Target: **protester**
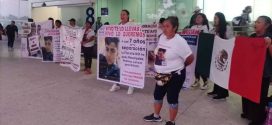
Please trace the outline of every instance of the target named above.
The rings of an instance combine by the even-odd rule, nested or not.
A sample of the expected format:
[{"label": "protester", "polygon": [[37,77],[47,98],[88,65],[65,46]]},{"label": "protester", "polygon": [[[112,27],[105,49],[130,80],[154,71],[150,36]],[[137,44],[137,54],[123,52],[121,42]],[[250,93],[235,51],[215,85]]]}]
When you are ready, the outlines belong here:
[{"label": "protester", "polygon": [[[130,14],[128,10],[125,9],[121,11],[120,15],[121,23],[120,21],[119,25],[129,25],[133,24],[129,22],[129,14]],[[118,84],[114,84],[110,89],[111,93],[112,92],[116,91],[120,89],[120,85]],[[134,90],[134,88],[133,87],[129,87],[127,93],[127,94],[131,95],[129,94],[133,94]]]},{"label": "protester", "polygon": [[13,46],[15,39],[16,34],[18,37],[18,29],[16,25],[15,26],[15,21],[11,21],[11,24],[6,27],[5,30],[8,37],[8,45],[9,49],[13,49]]},{"label": "protester", "polygon": [[62,25],[62,22],[60,20],[56,20],[55,23],[55,27],[56,29],[60,29]]},{"label": "protester", "polygon": [[99,28],[103,26],[102,22],[101,21],[101,17],[97,17],[97,20],[95,24],[95,30],[94,30],[96,34],[97,32],[99,29]]},{"label": "protester", "polygon": [[74,18],[70,18],[72,19],[68,20],[69,22],[69,26],[73,28],[78,28],[78,26],[76,26],[76,20]]},{"label": "protester", "polygon": [[236,17],[232,20],[232,23],[234,27],[234,31],[238,31],[238,34],[241,35],[246,35],[247,37],[248,28],[249,30],[249,25],[251,22],[250,15],[249,15],[252,11],[252,7],[250,6],[246,6],[241,15]]},{"label": "protester", "polygon": [[[157,75],[164,76],[168,76],[168,79],[157,79],[157,83],[155,87],[154,94],[154,112],[150,115],[144,117],[145,121],[153,122],[157,122],[162,121],[160,114],[161,109],[163,104],[163,98],[167,93],[167,100],[169,104],[169,114],[170,120],[164,125],[175,125],[175,120],[178,110],[178,102],[179,94],[185,80],[186,74],[185,68],[193,62],[194,58],[191,50],[185,39],[182,38],[177,32],[179,25],[178,17],[169,17],[164,21],[163,26],[163,35],[160,37],[158,45],[155,51],[156,55],[164,57],[163,58],[161,63],[155,63],[155,68]],[[164,80],[164,85],[159,84]],[[161,53],[158,52],[161,51]]]},{"label": "protester", "polygon": [[[195,20],[192,26],[188,28],[198,30],[204,33],[209,33],[209,30],[212,28],[210,28],[208,20],[205,14],[201,13],[198,13],[196,16]],[[203,90],[207,89],[208,87],[208,76],[201,75],[196,71],[195,70],[195,75],[196,79],[193,85],[192,86],[192,87],[196,87],[200,85],[200,77],[202,77],[204,83],[203,84],[200,88]]]},{"label": "protester", "polygon": [[158,26],[158,30],[157,33],[159,38],[163,33],[163,28],[162,30],[163,26],[163,22],[165,21],[165,18],[160,18]]},{"label": "protester", "polygon": [[243,112],[240,117],[248,119],[251,121],[248,125],[263,125],[266,117],[266,113],[265,108],[267,104],[267,99],[269,86],[270,82],[270,78],[272,74],[272,46],[271,42],[272,34],[272,23],[271,18],[270,18],[266,16],[260,16],[256,21],[254,27],[254,31],[256,32],[249,37],[258,38],[264,38],[266,43],[267,47],[266,61],[265,61],[263,74],[261,88],[261,93],[260,102],[259,104],[251,101],[245,98],[242,98],[242,106]]},{"label": "protester", "polygon": [[92,61],[92,54],[95,38],[95,34],[93,30],[91,28],[93,24],[91,22],[87,21],[86,21],[84,29],[85,31],[82,42],[83,51],[84,55],[85,68],[84,72],[86,73],[84,74],[90,74],[92,73],[91,69]]},{"label": "protester", "polygon": [[[211,31],[211,33],[212,33],[219,36],[220,38],[225,39],[229,39],[233,37],[233,31],[226,21],[224,14],[220,12],[216,12],[218,13],[215,13],[214,20],[214,27]],[[213,96],[213,99],[224,99],[229,96],[228,90],[223,88],[215,84],[214,85],[213,91],[208,93],[208,95]]]},{"label": "protester", "polygon": [[47,19],[52,21],[52,28],[53,30],[55,26],[54,22],[54,19],[51,17],[50,17]]},{"label": "protester", "polygon": [[0,40],[2,40],[2,36],[4,33],[4,29],[1,23],[0,24]]},{"label": "protester", "polygon": [[195,20],[198,13],[202,13],[201,12],[202,9],[201,9],[197,6],[194,11],[192,17],[190,19],[189,25],[184,28],[185,29],[189,28],[194,25]]}]

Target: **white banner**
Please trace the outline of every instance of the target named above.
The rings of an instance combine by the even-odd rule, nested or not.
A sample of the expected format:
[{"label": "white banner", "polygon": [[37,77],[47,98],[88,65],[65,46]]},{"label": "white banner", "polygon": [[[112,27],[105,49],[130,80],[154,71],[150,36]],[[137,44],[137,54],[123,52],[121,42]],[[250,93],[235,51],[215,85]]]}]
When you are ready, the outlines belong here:
[{"label": "white banner", "polygon": [[154,63],[155,62],[154,58],[153,58],[155,54],[154,53],[155,48],[157,47],[158,41],[158,32],[157,34],[158,29],[158,25],[156,24],[145,24],[147,25],[142,25],[142,31],[145,33],[146,37],[147,49],[146,66],[146,77],[153,77],[155,76],[155,72]]},{"label": "white banner", "polygon": [[98,36],[98,46],[97,75],[97,79],[115,83],[117,83],[138,88],[144,88],[145,74],[146,44],[144,31],[143,33],[141,26],[135,26],[137,25],[132,26],[114,25],[110,25],[108,26],[104,26],[99,29]]},{"label": "white banner", "polygon": [[80,66],[81,50],[81,42],[84,34],[84,30],[79,28],[73,28],[65,26],[62,26],[60,32],[60,45],[61,51],[60,49],[61,57],[61,66],[71,67],[69,68],[76,72],[80,70]]},{"label": "white banner", "polygon": [[183,85],[183,87],[188,88],[190,88],[193,83],[195,80],[195,68],[196,64],[197,50],[198,39],[200,31],[191,29],[187,29],[189,30],[186,30],[180,33],[181,36],[186,40],[192,51],[195,58],[193,62],[188,66],[186,68],[186,77],[185,81]]}]

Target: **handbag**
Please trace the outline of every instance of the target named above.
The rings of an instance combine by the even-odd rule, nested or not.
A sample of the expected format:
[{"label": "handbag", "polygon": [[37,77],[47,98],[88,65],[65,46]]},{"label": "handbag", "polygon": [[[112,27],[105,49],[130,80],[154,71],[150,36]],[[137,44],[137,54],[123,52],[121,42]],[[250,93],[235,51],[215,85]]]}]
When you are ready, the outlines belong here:
[{"label": "handbag", "polygon": [[167,74],[157,73],[156,72],[155,79],[157,82],[156,82],[158,86],[163,86],[167,84],[170,80],[172,76],[172,74],[171,73]]}]

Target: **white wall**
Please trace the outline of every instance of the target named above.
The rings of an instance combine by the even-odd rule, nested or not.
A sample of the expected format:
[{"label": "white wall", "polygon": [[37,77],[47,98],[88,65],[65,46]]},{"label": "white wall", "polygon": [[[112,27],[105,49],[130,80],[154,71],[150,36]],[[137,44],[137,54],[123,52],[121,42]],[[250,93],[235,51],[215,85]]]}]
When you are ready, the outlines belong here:
[{"label": "white wall", "polygon": [[35,22],[39,22],[43,21],[48,20],[49,17],[51,17],[55,19],[60,19],[61,17],[61,12],[60,8],[56,7],[41,7],[39,8],[33,8],[32,11],[32,18],[33,18]]},{"label": "white wall", "polygon": [[14,0],[0,0],[0,19],[5,19],[3,18],[7,19],[9,17],[13,16],[17,18],[17,19],[13,19],[16,20],[20,18],[26,16],[28,16],[28,1]]}]

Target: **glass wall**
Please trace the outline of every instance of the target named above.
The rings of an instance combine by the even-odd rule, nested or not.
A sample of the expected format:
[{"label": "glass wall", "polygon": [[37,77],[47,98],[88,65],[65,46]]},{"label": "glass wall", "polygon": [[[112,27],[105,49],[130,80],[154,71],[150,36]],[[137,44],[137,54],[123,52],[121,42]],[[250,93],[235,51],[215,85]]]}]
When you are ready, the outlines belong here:
[{"label": "glass wall", "polygon": [[258,16],[263,15],[272,16],[272,0],[198,0],[197,3],[197,5],[205,9],[203,9],[209,20],[209,21],[213,21],[213,17],[216,12],[223,12],[225,15],[227,20],[230,21],[235,17],[241,15],[244,8],[249,5],[252,6],[253,10],[253,11],[250,16],[251,16],[252,20],[255,20]]},{"label": "glass wall", "polygon": [[[139,24],[145,23],[149,23],[158,22],[159,18],[168,16],[175,15],[179,17],[181,26],[179,27],[181,28],[185,27],[188,23],[192,14],[193,11],[196,5],[196,0],[113,0],[115,1],[109,0],[97,0],[96,5],[96,16],[100,16],[102,17],[102,22],[108,22],[111,24],[118,24],[120,20],[119,16],[122,9],[126,9],[130,11],[130,19]],[[101,16],[101,12],[101,8],[108,8],[109,10],[109,15],[107,16]]]}]

